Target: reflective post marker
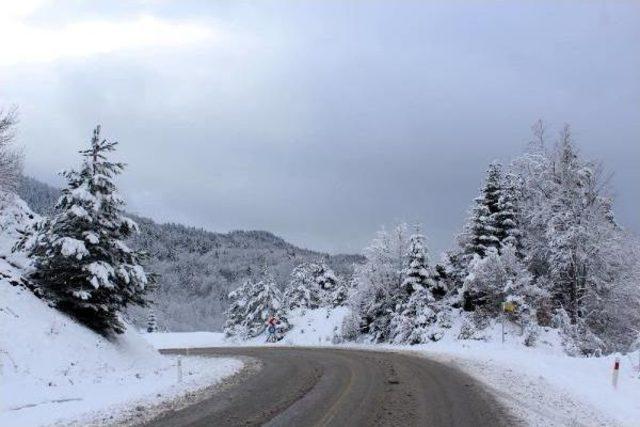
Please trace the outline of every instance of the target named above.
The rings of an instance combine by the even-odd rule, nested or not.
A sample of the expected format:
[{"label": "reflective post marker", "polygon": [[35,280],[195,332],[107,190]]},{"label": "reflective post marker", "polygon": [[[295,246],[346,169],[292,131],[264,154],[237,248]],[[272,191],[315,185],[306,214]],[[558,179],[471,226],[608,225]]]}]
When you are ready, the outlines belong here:
[{"label": "reflective post marker", "polygon": [[181,356],[178,356],[177,361],[177,374],[178,382],[182,382],[182,361]]},{"label": "reflective post marker", "polygon": [[616,357],[614,363],[613,371],[612,376],[612,384],[615,390],[616,389],[617,389],[619,373],[620,361],[619,357]]}]

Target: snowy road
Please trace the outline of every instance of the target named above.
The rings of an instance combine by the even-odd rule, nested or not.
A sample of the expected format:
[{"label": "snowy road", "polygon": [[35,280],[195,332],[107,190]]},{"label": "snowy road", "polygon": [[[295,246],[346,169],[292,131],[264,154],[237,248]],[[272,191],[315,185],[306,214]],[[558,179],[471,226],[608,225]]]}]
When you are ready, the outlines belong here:
[{"label": "snowy road", "polygon": [[456,369],[427,359],[399,353],[322,348],[216,348],[192,350],[192,354],[213,355],[248,356],[261,361],[262,369],[235,385],[208,399],[179,411],[166,414],[148,424],[150,426],[223,426],[252,425],[289,426],[359,426],[382,425],[423,426],[513,426],[517,423],[478,382]]}]

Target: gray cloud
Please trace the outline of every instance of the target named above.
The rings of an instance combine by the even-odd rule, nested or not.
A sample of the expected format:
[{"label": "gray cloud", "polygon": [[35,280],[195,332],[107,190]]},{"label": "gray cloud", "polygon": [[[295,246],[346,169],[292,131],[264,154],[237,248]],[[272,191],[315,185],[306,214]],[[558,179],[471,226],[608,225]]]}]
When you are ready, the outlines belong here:
[{"label": "gray cloud", "polygon": [[0,103],[19,103],[22,114],[20,141],[27,149],[27,172],[49,182],[55,182],[54,171],[76,163],[75,151],[88,139],[92,125],[102,122],[107,136],[122,142],[120,154],[130,165],[120,183],[133,211],[161,220],[179,221],[218,231],[241,229],[268,229],[302,246],[333,251],[359,251],[381,225],[398,220],[421,221],[435,251],[447,248],[459,229],[489,161],[497,157],[506,161],[524,149],[531,123],[539,117],[558,125],[569,121],[586,155],[603,159],[615,176],[618,217],[629,227],[639,231],[640,169],[640,47],[640,7],[637,3],[563,2],[320,2],[143,2],[114,8],[109,1],[81,10],[75,2],[39,11],[32,20],[44,26],[86,19],[126,19],[142,13],[219,28],[225,35],[224,43],[202,43],[179,47],[121,51],[42,64],[22,64],[0,70]]}]

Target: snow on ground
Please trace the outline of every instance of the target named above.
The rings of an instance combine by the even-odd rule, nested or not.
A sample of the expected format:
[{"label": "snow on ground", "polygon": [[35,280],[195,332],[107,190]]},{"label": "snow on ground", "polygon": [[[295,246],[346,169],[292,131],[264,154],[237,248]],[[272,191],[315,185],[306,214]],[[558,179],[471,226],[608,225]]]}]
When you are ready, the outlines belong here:
[{"label": "snow on ground", "polygon": [[[334,335],[339,333],[344,316],[349,313],[349,309],[342,307],[332,309],[303,310],[297,309],[290,312],[286,318],[294,327],[287,332],[284,339],[277,343],[267,345],[284,346],[289,345],[308,346],[331,345]],[[185,332],[181,333],[163,332],[152,333],[142,335],[146,340],[157,349],[190,348],[196,348],[230,346],[243,346],[266,345],[266,338],[264,334],[254,338],[244,341],[231,338],[226,338],[223,332],[206,332]]]},{"label": "snow on ground", "polygon": [[115,423],[122,417],[131,418],[132,410],[137,416],[150,414],[156,405],[180,398],[212,385],[240,370],[244,364],[239,360],[227,358],[186,358],[182,359],[183,381],[178,384],[176,358],[161,355],[131,328],[124,334],[113,340],[103,338],[47,305],[28,290],[19,286],[24,268],[28,268],[28,261],[23,255],[11,253],[11,249],[18,235],[17,231],[36,218],[22,200],[4,195],[0,200],[0,425],[25,427],[58,423],[81,425]]},{"label": "snow on ground", "polygon": [[197,348],[228,346],[230,344],[226,341],[224,333],[220,332],[156,332],[152,333],[143,334],[143,336],[151,345],[157,349]]},{"label": "snow on ground", "polygon": [[[339,335],[343,319],[349,312],[349,309],[345,307],[340,307],[333,309],[322,308],[314,310],[304,310],[298,309],[291,311],[288,315],[288,320],[294,327],[286,333],[285,337],[281,342],[285,345],[314,346],[331,344],[334,336]],[[260,337],[256,342],[264,341],[264,337]]]},{"label": "snow on ground", "polygon": [[[458,340],[450,336],[436,343],[416,346],[345,344],[340,346],[372,350],[413,352],[447,364],[454,364],[482,382],[513,412],[532,426],[640,426],[640,383],[637,353],[628,356],[616,355],[594,358],[577,358],[567,356],[562,350],[557,332],[553,330],[542,331],[536,348],[524,347],[518,328],[507,327],[505,343],[501,343],[501,327],[497,324],[485,332],[486,341]],[[291,345],[305,346],[332,345],[333,330],[339,329],[347,310],[342,308],[335,310],[323,309],[291,312],[288,318],[295,326],[280,343],[268,345],[284,346]],[[224,337],[223,333],[199,332],[192,333],[150,334],[146,336],[153,344],[160,348],[254,345],[266,345],[264,335],[241,343]],[[621,363],[618,388],[614,389],[610,381],[615,357],[620,357]]]}]

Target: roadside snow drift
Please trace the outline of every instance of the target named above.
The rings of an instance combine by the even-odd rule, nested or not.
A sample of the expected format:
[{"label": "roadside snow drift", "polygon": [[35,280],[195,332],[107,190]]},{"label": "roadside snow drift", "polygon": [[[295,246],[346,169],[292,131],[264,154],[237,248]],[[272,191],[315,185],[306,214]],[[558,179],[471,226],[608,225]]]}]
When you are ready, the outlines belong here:
[{"label": "roadside snow drift", "polygon": [[[331,345],[335,341],[334,337],[340,333],[340,329],[344,316],[349,313],[349,309],[345,307],[338,307],[333,309],[322,308],[310,310],[296,309],[288,313],[287,319],[293,326],[291,330],[287,331],[283,339],[279,342],[267,345],[274,346],[284,346],[288,345],[309,346]],[[151,345],[158,349],[197,348],[235,346],[255,346],[266,345],[266,333],[247,340],[241,340],[233,337],[227,338],[223,332],[198,332],[159,332],[142,335]]]}]

